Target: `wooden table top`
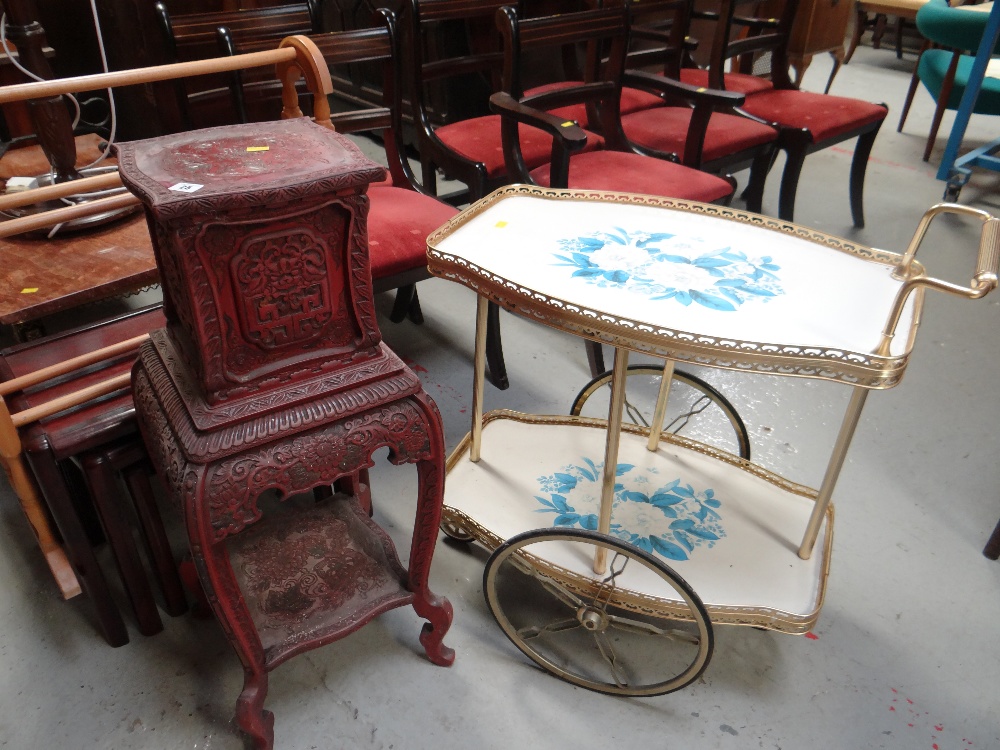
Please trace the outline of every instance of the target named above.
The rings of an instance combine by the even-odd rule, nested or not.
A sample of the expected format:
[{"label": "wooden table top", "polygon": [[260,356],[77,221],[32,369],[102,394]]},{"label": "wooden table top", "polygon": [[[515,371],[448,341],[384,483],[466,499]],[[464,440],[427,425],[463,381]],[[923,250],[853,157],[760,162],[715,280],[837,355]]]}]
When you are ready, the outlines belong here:
[{"label": "wooden table top", "polygon": [[11,325],[23,323],[77,306],[131,292],[156,283],[159,279],[146,222],[141,214],[99,230],[58,235],[54,239],[18,238],[0,239],[0,324]]}]

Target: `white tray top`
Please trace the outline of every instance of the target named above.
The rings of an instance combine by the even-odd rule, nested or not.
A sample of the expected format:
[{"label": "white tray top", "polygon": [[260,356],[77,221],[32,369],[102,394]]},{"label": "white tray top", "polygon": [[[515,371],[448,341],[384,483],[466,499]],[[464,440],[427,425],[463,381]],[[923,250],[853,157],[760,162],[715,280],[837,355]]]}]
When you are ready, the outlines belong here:
[{"label": "white tray top", "polygon": [[716,206],[646,197],[545,190],[516,186],[501,190],[462,213],[427,239],[430,272],[459,281],[519,312],[555,326],[636,349],[717,365],[847,380],[874,387],[887,387],[899,381],[911,346],[914,304],[909,301],[892,343],[890,358],[873,356],[901,283],[890,275],[899,256],[870,249],[786,223]]},{"label": "white tray top", "polygon": [[[655,454],[645,449],[645,437],[623,431],[618,462],[618,483],[612,517],[612,534],[648,550],[685,578],[709,609],[713,621],[747,623],[801,634],[815,623],[822,601],[832,537],[828,530],[833,516],[828,514],[811,560],[801,560],[796,552],[814,504],[811,491],[732,458],[728,462],[673,442],[663,443]],[[470,462],[465,442],[450,460],[444,499],[446,515],[455,512],[472,521],[467,527],[483,541],[502,541],[524,531],[551,527],[596,528],[606,432],[602,423],[573,423],[572,418],[527,416],[508,412],[492,412],[485,421],[480,462]],[[594,576],[585,561],[548,560],[589,578]],[[622,582],[635,592],[648,593],[641,579]]]}]

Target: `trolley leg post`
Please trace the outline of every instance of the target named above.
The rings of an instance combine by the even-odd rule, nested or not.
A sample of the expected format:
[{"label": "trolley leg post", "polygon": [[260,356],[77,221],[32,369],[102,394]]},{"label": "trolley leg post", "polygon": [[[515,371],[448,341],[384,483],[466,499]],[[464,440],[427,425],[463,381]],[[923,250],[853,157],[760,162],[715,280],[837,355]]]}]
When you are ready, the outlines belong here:
[{"label": "trolley leg post", "polygon": [[[615,352],[612,379],[612,392],[609,408],[600,515],[598,521],[598,531],[603,534],[609,534],[617,471],[618,457],[629,353],[627,349],[616,347]],[[596,574],[604,574],[607,568],[607,550],[602,547],[597,547],[593,568]]]},{"label": "trolley leg post", "polygon": [[868,389],[861,387],[854,387],[837,440],[805,532],[798,554],[801,559],[808,560],[811,556],[838,478],[844,462],[868,394]]},{"label": "trolley leg post", "polygon": [[472,414],[470,460],[477,463],[480,459],[483,409],[486,351],[486,337],[488,302],[484,296],[478,295],[477,300],[475,345],[474,356],[474,376]]},{"label": "trolley leg post", "polygon": [[669,359],[664,361],[664,368],[650,429],[647,445],[647,450],[654,453],[657,449],[662,431],[674,368],[674,361]]}]

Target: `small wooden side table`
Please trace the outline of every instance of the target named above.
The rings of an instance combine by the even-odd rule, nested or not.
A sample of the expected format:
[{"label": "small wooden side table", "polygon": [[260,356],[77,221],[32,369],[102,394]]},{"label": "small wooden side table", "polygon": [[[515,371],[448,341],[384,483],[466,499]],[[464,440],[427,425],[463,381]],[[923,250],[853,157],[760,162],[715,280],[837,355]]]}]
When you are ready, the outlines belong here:
[{"label": "small wooden side table", "polygon": [[[273,715],[264,709],[268,672],[292,656],[343,637],[390,608],[410,605],[427,621],[419,638],[431,662],[449,666],[455,654],[441,643],[453,617],[450,603],[429,591],[428,578],[442,507],[445,456],[440,415],[414,374],[382,343],[374,312],[366,233],[367,185],[385,174],[349,141],[305,119],[200,130],[119,146],[122,181],[144,202],[162,279],[167,326],[144,345],[132,377],[137,414],[150,454],[183,512],[195,565],[210,604],[243,665],[246,680],[236,708],[236,722],[259,749],[273,746]],[[363,508],[365,471],[383,446],[395,464],[417,464],[418,499],[408,572],[402,568],[390,539]],[[339,492],[318,502],[265,506],[260,497],[271,490],[284,499],[337,482]]]}]

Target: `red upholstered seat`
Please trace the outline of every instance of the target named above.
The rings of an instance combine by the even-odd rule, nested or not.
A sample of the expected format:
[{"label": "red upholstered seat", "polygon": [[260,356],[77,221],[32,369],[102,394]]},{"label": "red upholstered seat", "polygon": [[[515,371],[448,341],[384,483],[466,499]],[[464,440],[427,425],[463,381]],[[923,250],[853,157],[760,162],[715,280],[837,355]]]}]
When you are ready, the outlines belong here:
[{"label": "red upholstered seat", "polygon": [[[733,188],[728,182],[718,177],[667,161],[631,153],[612,151],[593,151],[573,156],[570,160],[568,187],[572,189],[588,189],[618,192],[628,192],[680,198],[704,202],[714,202],[732,194]],[[549,165],[531,170],[530,176],[538,185],[549,186]]]},{"label": "red upholstered seat", "polygon": [[[685,145],[693,110],[682,107],[659,107],[630,114],[622,117],[622,128],[630,142],[642,147],[668,153],[675,153],[681,161],[685,162]],[[716,112],[712,114],[706,131],[701,162],[711,162],[734,153],[773,142],[777,139],[778,130],[744,117]]]},{"label": "red upholstered seat", "polygon": [[[449,148],[468,159],[483,163],[490,179],[506,174],[500,127],[500,115],[489,115],[444,125],[433,132]],[[521,125],[519,134],[523,157],[529,169],[545,163],[551,158],[552,138],[539,129]],[[584,150],[589,151],[603,146],[603,137],[590,133]]]},{"label": "red upholstered seat", "polygon": [[369,248],[372,278],[376,280],[399,273],[426,266],[426,237],[459,212],[456,208],[410,189],[383,186],[383,183],[377,183],[369,190],[370,208],[368,220]]},{"label": "red upholstered seat", "polygon": [[886,107],[855,99],[793,90],[773,90],[749,96],[743,108],[748,113],[789,128],[803,128],[810,130],[813,144],[837,138],[845,133],[883,120],[888,112]]},{"label": "red upholstered seat", "polygon": [[[724,87],[728,91],[749,95],[773,89],[773,84],[769,79],[742,73],[724,73]],[[709,88],[709,71],[705,69],[689,68],[682,68],[680,78],[683,83],[701,87]]]}]

